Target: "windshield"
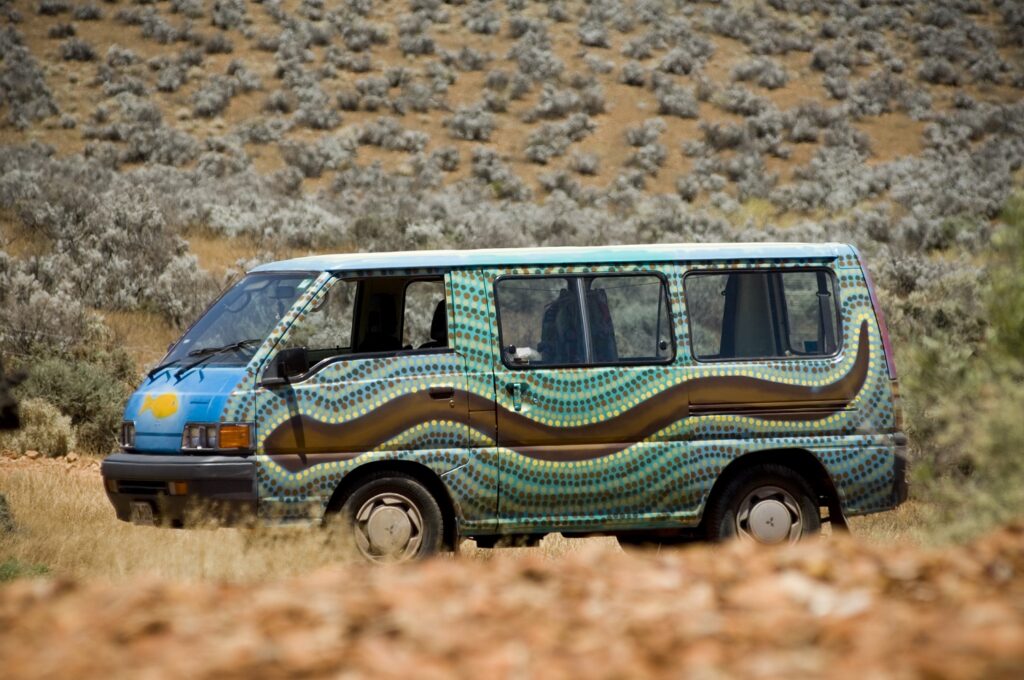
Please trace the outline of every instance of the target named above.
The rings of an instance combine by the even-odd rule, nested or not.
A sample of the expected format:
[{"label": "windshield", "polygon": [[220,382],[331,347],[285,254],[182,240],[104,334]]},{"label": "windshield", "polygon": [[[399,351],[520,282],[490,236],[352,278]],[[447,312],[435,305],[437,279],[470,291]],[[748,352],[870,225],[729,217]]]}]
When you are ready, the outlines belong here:
[{"label": "windshield", "polygon": [[276,324],[317,278],[313,273],[266,273],[248,275],[223,295],[177,343],[161,363],[161,367],[180,362],[187,364],[200,359],[207,365],[245,365]]}]

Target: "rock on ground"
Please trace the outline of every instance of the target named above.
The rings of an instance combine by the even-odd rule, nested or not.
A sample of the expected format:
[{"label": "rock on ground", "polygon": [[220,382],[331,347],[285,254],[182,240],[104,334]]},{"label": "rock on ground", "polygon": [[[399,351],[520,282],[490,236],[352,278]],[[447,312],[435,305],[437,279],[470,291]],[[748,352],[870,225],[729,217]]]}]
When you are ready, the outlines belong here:
[{"label": "rock on ground", "polygon": [[971,545],[938,551],[864,544],[845,536],[771,551],[741,544],[618,554],[586,549],[555,560],[538,551],[525,557],[485,559],[440,559],[403,568],[330,568],[301,578],[255,585],[174,583],[143,580],[116,585],[58,580],[24,580],[0,588],[0,651],[5,677],[224,677],[611,678],[697,677],[1018,678],[1024,673],[1024,523],[1003,529]]}]

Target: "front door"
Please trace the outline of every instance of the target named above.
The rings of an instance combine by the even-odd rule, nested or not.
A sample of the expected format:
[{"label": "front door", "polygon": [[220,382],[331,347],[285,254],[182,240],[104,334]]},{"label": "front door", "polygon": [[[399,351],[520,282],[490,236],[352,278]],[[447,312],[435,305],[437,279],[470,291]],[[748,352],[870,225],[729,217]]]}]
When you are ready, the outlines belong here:
[{"label": "front door", "polygon": [[557,528],[610,529],[648,517],[663,517],[668,510],[657,486],[666,460],[683,443],[666,442],[666,429],[685,415],[685,398],[673,402],[670,389],[675,351],[667,279],[662,272],[640,267],[618,269],[521,270],[489,273],[492,303],[496,311],[496,344],[493,357],[498,449],[501,458],[499,517],[504,531],[543,531]]},{"label": "front door", "polygon": [[447,287],[441,276],[396,276],[339,278],[329,283],[326,296],[317,297],[278,344],[278,351],[294,347],[306,347],[311,369],[284,385],[258,388],[255,392],[261,509],[286,516],[306,514],[324,506],[346,470],[377,458],[403,458],[422,463],[440,474],[464,464],[470,442],[468,434],[468,408],[463,359],[447,344]]}]

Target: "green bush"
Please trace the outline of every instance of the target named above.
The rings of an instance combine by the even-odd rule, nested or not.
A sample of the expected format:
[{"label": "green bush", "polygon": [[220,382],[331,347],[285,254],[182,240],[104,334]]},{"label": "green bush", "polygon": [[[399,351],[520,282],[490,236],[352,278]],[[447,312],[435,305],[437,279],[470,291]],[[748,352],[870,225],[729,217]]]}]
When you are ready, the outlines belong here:
[{"label": "green bush", "polygon": [[[904,383],[911,434],[918,452],[914,473],[916,496],[930,503],[931,534],[940,539],[962,540],[1024,514],[1024,419],[1020,418],[1024,396],[1024,194],[1017,194],[1006,206],[988,258],[988,273],[974,309],[964,302],[960,311],[965,316],[980,316],[986,323],[982,339],[964,338],[962,322],[942,328],[930,327],[930,333],[914,341],[904,355],[908,360]],[[949,296],[928,301],[934,310],[949,306]]]},{"label": "green bush", "polygon": [[123,407],[136,376],[130,357],[122,352],[100,352],[86,358],[49,358],[30,365],[28,378],[17,392],[25,398],[45,399],[70,418],[79,446],[91,452],[107,453],[116,447],[117,430],[121,421]]},{"label": "green bush", "polygon": [[76,440],[70,417],[62,414],[58,408],[44,399],[32,398],[23,400],[20,405],[21,426],[19,430],[0,435],[0,448],[13,449],[22,453],[31,450],[36,450],[47,456],[53,457],[65,455],[76,447]]}]

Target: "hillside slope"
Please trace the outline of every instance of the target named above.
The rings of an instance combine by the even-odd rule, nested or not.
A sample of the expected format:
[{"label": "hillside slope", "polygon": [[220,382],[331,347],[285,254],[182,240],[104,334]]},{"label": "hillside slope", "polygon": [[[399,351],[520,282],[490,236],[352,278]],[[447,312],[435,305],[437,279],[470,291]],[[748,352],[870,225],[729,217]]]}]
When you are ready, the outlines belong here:
[{"label": "hillside slope", "polygon": [[[963,327],[975,328],[980,261],[1013,188],[1024,184],[1024,10],[1014,1],[836,3],[825,0],[773,0],[767,3],[705,3],[676,0],[410,1],[178,0],[92,3],[67,0],[0,0],[0,352],[12,367],[74,359],[82,380],[71,386],[67,369],[47,364],[47,388],[26,386],[70,415],[84,447],[108,449],[120,400],[140,366],[152,365],[230,276],[256,261],[319,251],[676,241],[837,239],[857,243],[871,260],[897,336],[919,325],[964,318]],[[63,394],[92,394],[105,387],[95,409]],[[920,299],[941,299],[950,307],[934,314]]]}]

